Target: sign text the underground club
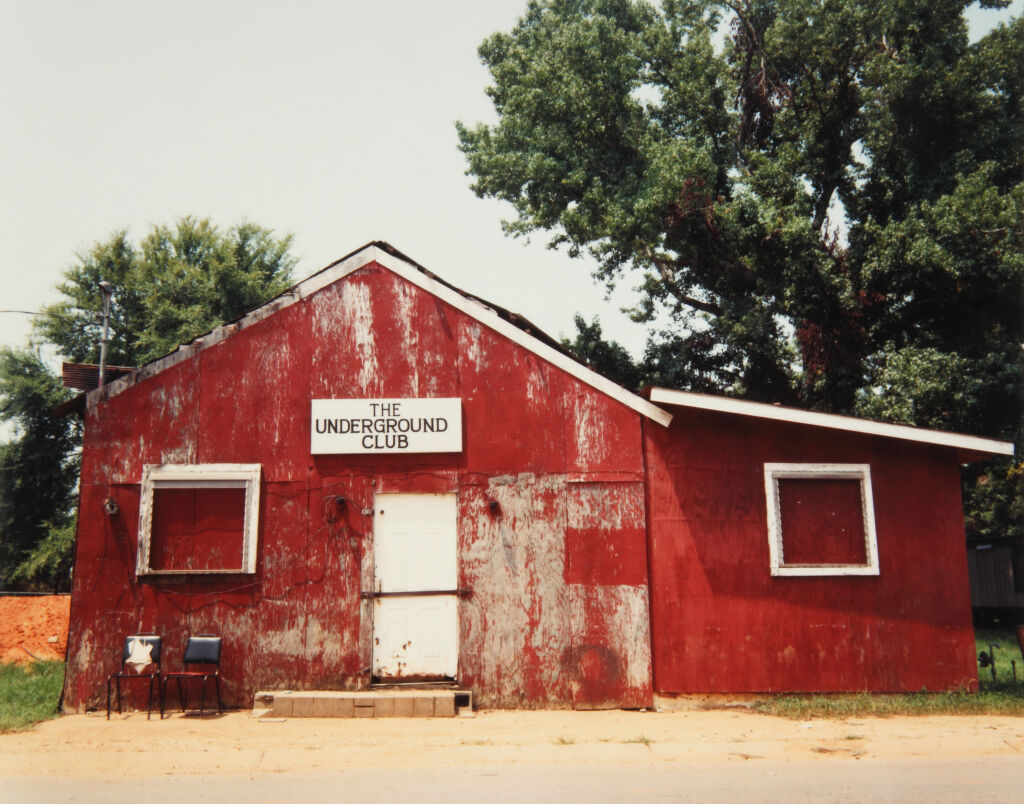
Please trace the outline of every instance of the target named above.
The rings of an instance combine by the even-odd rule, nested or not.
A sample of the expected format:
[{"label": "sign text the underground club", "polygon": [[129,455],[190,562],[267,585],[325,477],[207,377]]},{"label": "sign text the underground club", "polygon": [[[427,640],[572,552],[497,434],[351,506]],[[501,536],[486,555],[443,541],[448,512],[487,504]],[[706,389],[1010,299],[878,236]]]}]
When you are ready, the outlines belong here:
[{"label": "sign text the underground club", "polygon": [[412,398],[408,399],[313,399],[311,419],[311,454],[360,454],[462,452],[462,419],[461,398]]}]

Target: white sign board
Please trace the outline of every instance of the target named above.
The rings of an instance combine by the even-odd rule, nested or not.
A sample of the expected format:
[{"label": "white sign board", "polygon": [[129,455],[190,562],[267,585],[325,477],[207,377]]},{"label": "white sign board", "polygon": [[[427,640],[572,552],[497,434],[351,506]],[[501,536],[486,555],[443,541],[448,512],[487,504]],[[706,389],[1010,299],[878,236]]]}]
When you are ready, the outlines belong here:
[{"label": "white sign board", "polygon": [[440,453],[438,452],[462,452],[462,419],[461,398],[414,398],[407,399],[312,399],[311,430],[311,454],[323,454]]}]

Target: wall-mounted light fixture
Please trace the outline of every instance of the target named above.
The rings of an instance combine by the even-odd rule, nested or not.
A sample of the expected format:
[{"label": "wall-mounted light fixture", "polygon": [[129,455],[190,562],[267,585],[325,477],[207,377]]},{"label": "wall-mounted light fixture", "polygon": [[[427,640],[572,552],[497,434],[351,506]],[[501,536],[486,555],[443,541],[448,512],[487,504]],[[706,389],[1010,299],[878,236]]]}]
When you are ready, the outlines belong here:
[{"label": "wall-mounted light fixture", "polygon": [[120,511],[119,507],[116,501],[111,497],[107,497],[103,503],[104,512],[109,516],[114,516]]}]

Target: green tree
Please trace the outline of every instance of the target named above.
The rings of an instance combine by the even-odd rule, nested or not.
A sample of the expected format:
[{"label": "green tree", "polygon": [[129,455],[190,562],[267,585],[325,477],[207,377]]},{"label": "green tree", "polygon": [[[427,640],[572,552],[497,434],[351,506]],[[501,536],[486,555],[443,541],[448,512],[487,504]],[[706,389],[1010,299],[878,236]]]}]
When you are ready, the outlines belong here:
[{"label": "green tree", "polygon": [[50,372],[36,350],[2,348],[0,352],[0,420],[10,422],[14,428],[15,439],[0,445],[0,589],[42,587],[43,589],[68,590],[73,540],[73,517],[71,510],[77,481],[78,463],[75,448],[79,441],[78,421],[69,418],[57,419],[50,415],[51,409],[70,396],[58,378]]},{"label": "green tree", "polygon": [[[511,32],[491,35],[478,51],[494,79],[487,91],[498,115],[494,125],[457,126],[476,194],[508,201],[515,211],[508,233],[551,232],[550,245],[597,259],[596,278],[611,285],[628,275],[640,279],[635,319],[650,322],[666,312],[672,324],[648,346],[646,373],[745,397],[1020,440],[1024,391],[1024,21],[1016,18],[971,44],[960,0],[665,0],[657,6],[632,0],[534,0]],[[1009,464],[992,476],[1021,477]],[[1002,524],[1020,534],[1019,518]],[[1005,9],[1003,0],[980,4]]]},{"label": "green tree", "polygon": [[272,231],[247,222],[224,233],[208,220],[185,217],[170,226],[153,226],[138,247],[133,246],[126,231],[115,232],[107,241],[96,243],[65,271],[65,281],[57,287],[65,298],[45,309],[36,326],[37,334],[70,360],[78,362],[98,362],[101,331],[101,299],[97,286],[102,279],[114,285],[108,358],[109,364],[137,366],[170,352],[179,345],[238,316],[285,290],[291,283],[295,259],[291,254],[292,235],[276,239]]},{"label": "green tree", "polygon": [[643,385],[643,376],[641,368],[635,364],[628,351],[620,343],[605,340],[599,320],[595,317],[589,324],[581,315],[577,314],[573,317],[576,333],[573,339],[561,338],[561,345],[591,368],[628,389],[636,391]]},{"label": "green tree", "polygon": [[[176,346],[242,314],[286,289],[292,281],[291,235],[277,239],[271,231],[247,222],[224,232],[207,220],[183,217],[170,226],[153,226],[137,247],[123,230],[86,250],[66,271],[59,289],[64,299],[46,308],[35,323],[36,339],[54,345],[61,356],[75,362],[98,362],[102,326],[99,281],[108,281],[113,287],[108,364],[137,366],[171,352]],[[75,528],[72,510],[78,467],[79,423],[72,419],[53,419],[49,411],[70,396],[34,349],[0,351],[0,418],[14,423],[14,439],[0,446],[0,588],[66,586],[72,555]]]},{"label": "green tree", "polygon": [[725,357],[718,351],[711,335],[706,332],[692,332],[683,337],[672,331],[650,334],[644,353],[639,361],[634,361],[628,350],[617,342],[604,340],[602,328],[597,317],[589,323],[577,313],[574,317],[575,335],[574,339],[562,338],[560,344],[588,366],[633,392],[640,392],[645,386],[659,386],[704,393],[717,393],[729,380],[729,372]]}]

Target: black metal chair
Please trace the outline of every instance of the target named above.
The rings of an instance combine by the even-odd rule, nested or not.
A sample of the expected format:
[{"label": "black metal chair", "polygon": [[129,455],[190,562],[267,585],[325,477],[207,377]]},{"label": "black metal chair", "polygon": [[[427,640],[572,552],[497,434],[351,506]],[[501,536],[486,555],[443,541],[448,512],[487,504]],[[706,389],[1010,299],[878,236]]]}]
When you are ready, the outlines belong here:
[{"label": "black metal chair", "polygon": [[[185,712],[187,704],[185,692],[188,680],[201,679],[200,706],[200,718],[204,716],[206,686],[207,680],[213,678],[217,696],[218,714],[223,712],[219,679],[219,670],[222,642],[220,637],[208,634],[189,637],[186,647],[183,662],[185,669],[164,675],[161,696],[161,719],[164,715],[168,682],[173,678],[177,686],[181,711]],[[201,669],[189,669],[199,665]]]},{"label": "black metal chair", "polygon": [[147,703],[147,720],[151,716],[154,689],[161,694],[160,667],[162,642],[161,637],[154,634],[136,634],[125,638],[123,646],[120,671],[109,675],[107,681],[107,694],[106,699],[107,717],[109,721],[111,709],[111,690],[112,684],[116,685],[118,714],[122,713],[121,681],[145,679],[149,684]]}]

